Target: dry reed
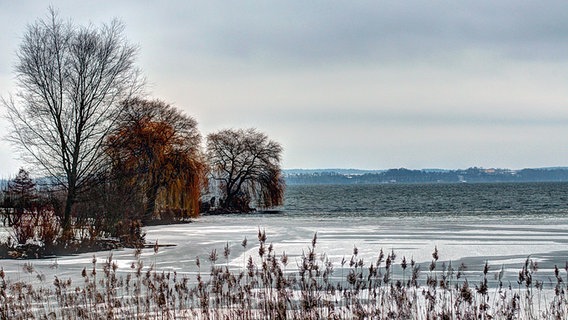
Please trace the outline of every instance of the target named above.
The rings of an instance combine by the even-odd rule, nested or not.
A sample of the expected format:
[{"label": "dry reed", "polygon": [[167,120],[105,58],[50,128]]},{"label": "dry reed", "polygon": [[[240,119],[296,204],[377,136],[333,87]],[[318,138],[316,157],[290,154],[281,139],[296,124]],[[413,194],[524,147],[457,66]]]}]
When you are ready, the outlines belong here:
[{"label": "dry reed", "polygon": [[[215,249],[208,254],[209,266],[206,272],[199,258],[195,258],[198,269],[195,279],[173,272],[159,271],[152,265],[145,267],[137,250],[129,272],[120,275],[112,254],[101,263],[93,256],[92,264],[82,270],[80,283],[55,277],[51,285],[36,271],[31,263],[26,263],[23,270],[29,279],[15,281],[8,279],[0,268],[0,319],[7,319],[564,319],[568,318],[567,280],[561,275],[568,270],[568,262],[562,272],[556,265],[550,289],[545,289],[542,281],[534,280],[539,265],[529,257],[519,271],[516,285],[503,284],[503,268],[496,272],[493,282],[490,264],[486,263],[481,273],[481,280],[472,282],[464,275],[468,272],[463,264],[455,269],[451,262],[440,262],[437,247],[426,270],[413,260],[403,257],[398,260],[394,251],[388,252],[379,251],[376,261],[368,263],[359,256],[358,248],[354,247],[351,257],[335,265],[324,253],[317,253],[317,233],[292,268],[287,253],[277,255],[265,232],[258,230],[258,255],[245,257],[241,268],[228,268],[233,248],[227,243],[222,252],[224,263]],[[35,287],[31,284],[36,276],[41,284]],[[240,244],[245,252],[248,244],[246,239]],[[154,246],[155,254],[160,249]]]}]

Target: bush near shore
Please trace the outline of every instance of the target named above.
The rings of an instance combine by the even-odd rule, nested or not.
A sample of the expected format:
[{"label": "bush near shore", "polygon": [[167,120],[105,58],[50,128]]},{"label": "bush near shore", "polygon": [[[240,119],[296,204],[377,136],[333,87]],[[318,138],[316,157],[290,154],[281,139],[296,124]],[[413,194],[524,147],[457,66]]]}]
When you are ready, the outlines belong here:
[{"label": "bush near shore", "polygon": [[[317,235],[295,263],[291,263],[287,254],[277,255],[272,244],[267,243],[266,233],[259,231],[255,257],[243,255],[243,268],[229,268],[232,248],[227,244],[221,251],[214,250],[208,254],[209,267],[205,267],[197,256],[196,263],[198,270],[195,275],[156,270],[153,264],[147,267],[140,258],[141,249],[137,249],[129,271],[119,275],[118,266],[111,255],[101,263],[94,256],[91,265],[83,268],[79,283],[57,277],[47,280],[28,261],[23,268],[29,279],[8,279],[1,268],[0,273],[0,319],[7,319],[566,319],[568,315],[568,301],[566,295],[568,280],[563,278],[568,268],[568,263],[561,272],[557,266],[547,285],[533,277],[538,271],[538,264],[529,258],[521,265],[516,283],[503,283],[503,269],[494,274],[489,272],[490,266],[485,264],[479,281],[468,281],[463,264],[455,269],[450,263],[440,263],[438,250],[434,249],[431,262],[424,268],[419,264],[404,257],[397,259],[395,252],[379,252],[376,261],[369,263],[360,258],[355,247],[349,260],[343,259],[340,264],[332,263],[325,253],[316,252]],[[243,251],[247,252],[248,240],[242,242]],[[153,252],[158,253],[157,243]]]}]

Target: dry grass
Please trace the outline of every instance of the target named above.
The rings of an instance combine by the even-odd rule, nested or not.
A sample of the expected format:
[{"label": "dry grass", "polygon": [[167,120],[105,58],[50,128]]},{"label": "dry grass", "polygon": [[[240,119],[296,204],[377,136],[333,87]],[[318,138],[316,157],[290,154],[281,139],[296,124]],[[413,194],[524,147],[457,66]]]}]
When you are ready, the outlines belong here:
[{"label": "dry grass", "polygon": [[[550,289],[543,290],[543,283],[533,279],[539,265],[530,258],[521,266],[515,286],[502,283],[503,269],[494,274],[489,272],[490,266],[486,264],[480,272],[482,280],[472,283],[463,276],[466,268],[463,264],[455,269],[451,263],[440,263],[438,249],[433,251],[431,263],[425,268],[406,257],[398,258],[394,252],[379,252],[376,261],[366,262],[358,256],[358,249],[354,248],[351,257],[334,266],[325,254],[316,252],[317,236],[292,266],[286,253],[276,254],[272,244],[267,243],[266,233],[258,231],[258,255],[247,259],[243,268],[231,271],[228,266],[232,249],[228,244],[219,252],[213,250],[208,256],[208,267],[203,266],[199,257],[196,262],[199,271],[194,279],[173,272],[165,272],[144,266],[137,250],[129,273],[119,275],[112,255],[100,263],[94,256],[92,264],[83,269],[80,283],[74,283],[69,279],[54,278],[52,285],[38,273],[29,262],[23,266],[28,279],[15,281],[5,278],[4,270],[0,270],[0,319],[7,319],[564,319],[568,318],[567,281],[563,278],[560,270],[556,266]],[[32,286],[34,276],[38,278],[41,285]],[[244,250],[249,245],[246,240],[240,243]]]}]

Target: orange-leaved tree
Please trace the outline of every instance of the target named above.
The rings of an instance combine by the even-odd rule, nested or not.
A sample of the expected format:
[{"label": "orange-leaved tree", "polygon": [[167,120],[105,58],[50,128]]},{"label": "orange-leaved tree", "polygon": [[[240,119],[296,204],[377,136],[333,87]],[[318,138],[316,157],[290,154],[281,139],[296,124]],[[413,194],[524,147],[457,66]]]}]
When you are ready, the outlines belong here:
[{"label": "orange-leaved tree", "polygon": [[123,111],[114,131],[107,139],[107,152],[111,159],[113,176],[121,183],[125,183],[131,188],[132,192],[141,192],[144,200],[144,209],[142,220],[146,222],[154,217],[156,213],[169,211],[178,213],[178,217],[196,216],[199,212],[199,200],[202,186],[205,182],[205,175],[206,167],[201,147],[201,137],[197,128],[197,122],[192,118],[183,114],[175,108],[160,100],[147,100],[136,98],[123,101],[121,105]]},{"label": "orange-leaved tree", "polygon": [[285,184],[282,178],[280,164],[282,149],[281,144],[269,139],[267,135],[254,129],[226,129],[207,135],[207,149],[208,159],[211,170],[211,176],[218,184],[222,198],[221,205],[223,210],[246,212],[252,210],[251,203],[261,208],[269,208],[283,205]]}]

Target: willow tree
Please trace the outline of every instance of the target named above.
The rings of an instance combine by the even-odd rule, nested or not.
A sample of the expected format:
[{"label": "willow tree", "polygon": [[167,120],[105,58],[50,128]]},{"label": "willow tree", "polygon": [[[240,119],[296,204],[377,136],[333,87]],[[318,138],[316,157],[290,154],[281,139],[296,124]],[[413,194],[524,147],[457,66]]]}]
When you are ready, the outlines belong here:
[{"label": "willow tree", "polygon": [[207,135],[207,152],[212,179],[216,181],[222,195],[221,206],[224,210],[245,212],[252,210],[251,205],[256,204],[257,207],[266,208],[274,207],[283,204],[285,186],[282,178],[280,165],[282,149],[280,144],[268,138],[267,135],[254,129],[226,129]]},{"label": "willow tree", "polygon": [[112,160],[113,176],[121,181],[131,188],[132,192],[141,192],[145,203],[143,220],[148,221],[158,209],[180,209],[183,215],[197,215],[199,211],[199,200],[205,174],[205,165],[200,145],[201,137],[197,129],[197,124],[194,119],[181,113],[173,107],[159,100],[152,101],[135,98],[126,100],[121,103],[123,112],[114,131],[107,140],[107,152]]},{"label": "willow tree", "polygon": [[124,26],[116,20],[97,28],[92,26],[78,26],[69,21],[63,21],[51,8],[48,17],[29,25],[17,52],[16,77],[17,90],[14,96],[2,100],[8,111],[8,115],[12,128],[9,138],[20,150],[23,158],[59,182],[66,192],[63,225],[66,230],[70,228],[72,209],[78,196],[94,175],[102,169],[104,153],[100,151],[102,144],[118,115],[117,103],[139,88],[138,72],[134,64],[137,49],[128,43],[123,34]]}]

